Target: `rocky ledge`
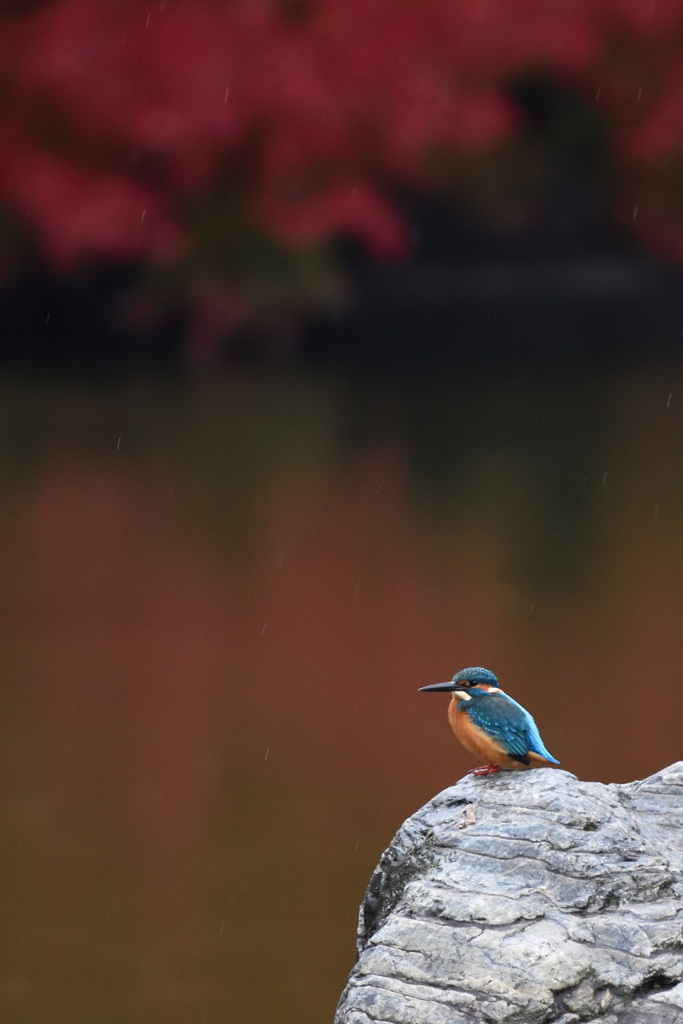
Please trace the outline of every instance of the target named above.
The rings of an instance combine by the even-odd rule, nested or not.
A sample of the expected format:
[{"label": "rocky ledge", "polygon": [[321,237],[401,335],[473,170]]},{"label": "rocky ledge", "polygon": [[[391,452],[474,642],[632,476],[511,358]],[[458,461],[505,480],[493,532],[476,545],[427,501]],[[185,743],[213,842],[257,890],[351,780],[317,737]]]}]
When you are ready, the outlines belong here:
[{"label": "rocky ledge", "polygon": [[463,779],[437,796],[404,823],[374,872],[360,910],[357,961],[339,1003],[334,1024],[475,1024],[481,1022],[520,1024],[683,1024],[683,761],[644,780],[623,785],[582,782],[568,772],[547,769]]}]

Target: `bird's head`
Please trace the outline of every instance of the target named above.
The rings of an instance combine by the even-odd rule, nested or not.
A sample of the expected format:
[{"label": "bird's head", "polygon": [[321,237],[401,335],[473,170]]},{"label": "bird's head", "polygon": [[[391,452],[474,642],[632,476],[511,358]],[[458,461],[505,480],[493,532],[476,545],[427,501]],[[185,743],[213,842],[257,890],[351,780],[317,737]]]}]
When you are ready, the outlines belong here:
[{"label": "bird's head", "polygon": [[500,689],[497,678],[491,670],[481,667],[470,667],[457,672],[450,681],[432,684],[419,688],[422,692],[441,692],[448,691],[452,692],[454,697],[459,699],[468,697],[468,691],[473,689],[489,693]]}]

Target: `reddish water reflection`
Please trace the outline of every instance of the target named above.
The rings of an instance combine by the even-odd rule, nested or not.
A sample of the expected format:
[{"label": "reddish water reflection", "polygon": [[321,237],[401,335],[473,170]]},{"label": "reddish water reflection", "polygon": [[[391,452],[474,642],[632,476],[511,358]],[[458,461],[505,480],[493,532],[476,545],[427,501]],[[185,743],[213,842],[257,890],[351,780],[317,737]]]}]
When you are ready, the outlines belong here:
[{"label": "reddish water reflection", "polygon": [[642,777],[683,755],[680,739],[683,579],[682,381],[663,376],[572,392],[538,389],[529,404],[512,389],[498,421],[473,434],[469,425],[444,440],[444,419],[430,425],[435,399],[334,392],[320,385],[239,383],[183,394],[155,390],[106,396],[5,388],[2,449],[5,476],[0,539],[5,569],[0,596],[5,638],[1,686],[3,857],[1,1007],[5,1018],[21,1022],[316,1022],[329,1020],[352,959],[356,908],[377,857],[405,816],[472,765],[447,732],[446,699],[418,694],[416,688],[474,662],[489,665],[536,716],[548,746],[570,772],[607,781]]}]

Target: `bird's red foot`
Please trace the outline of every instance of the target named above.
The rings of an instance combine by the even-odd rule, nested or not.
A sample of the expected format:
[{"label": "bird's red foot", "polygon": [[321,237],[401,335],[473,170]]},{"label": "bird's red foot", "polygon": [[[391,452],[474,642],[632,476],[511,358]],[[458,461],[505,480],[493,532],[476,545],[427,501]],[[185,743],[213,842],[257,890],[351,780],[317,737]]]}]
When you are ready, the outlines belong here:
[{"label": "bird's red foot", "polygon": [[499,766],[493,764],[489,764],[472,769],[469,770],[467,774],[471,774],[477,776],[481,776],[496,773],[501,770]]}]

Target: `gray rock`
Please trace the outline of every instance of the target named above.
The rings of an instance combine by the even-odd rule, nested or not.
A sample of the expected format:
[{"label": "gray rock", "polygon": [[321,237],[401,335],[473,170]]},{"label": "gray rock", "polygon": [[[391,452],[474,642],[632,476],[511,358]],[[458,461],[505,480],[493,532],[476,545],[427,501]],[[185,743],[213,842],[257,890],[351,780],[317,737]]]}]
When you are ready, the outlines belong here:
[{"label": "gray rock", "polygon": [[683,761],[647,779],[625,785],[580,782],[566,771],[543,769],[478,777],[468,776],[433,799],[404,823],[375,870],[360,910],[357,961],[339,1003],[334,1024],[551,1024],[683,1024]]}]

